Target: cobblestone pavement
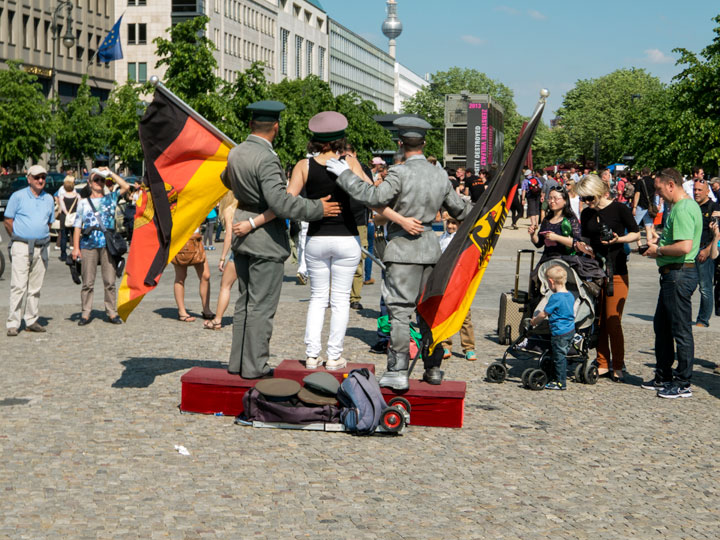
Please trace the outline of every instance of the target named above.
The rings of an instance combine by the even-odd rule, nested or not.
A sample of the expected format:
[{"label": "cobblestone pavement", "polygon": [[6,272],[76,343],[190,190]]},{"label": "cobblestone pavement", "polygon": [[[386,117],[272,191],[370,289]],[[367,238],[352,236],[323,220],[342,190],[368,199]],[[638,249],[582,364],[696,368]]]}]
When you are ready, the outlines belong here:
[{"label": "cobblestone pavement", "polygon": [[[104,323],[102,313],[88,327],[78,328],[79,291],[56,263],[51,269],[41,305],[49,333],[0,337],[3,384],[0,393],[0,538],[346,538],[350,539],[477,538],[718,538],[720,534],[720,377],[712,373],[720,341],[715,318],[710,329],[697,329],[693,399],[662,400],[637,385],[653,373],[651,316],[658,284],[650,263],[644,260],[631,264],[633,284],[626,319],[628,382],[620,385],[602,379],[595,387],[571,383],[568,392],[531,392],[520,387],[517,379],[524,365],[514,362],[510,381],[498,386],[484,382],[485,367],[504,352],[494,337],[499,291],[511,287],[512,253],[525,237],[509,234],[493,261],[472,312],[480,360],[471,364],[457,355],[444,365],[448,378],[468,381],[463,429],[411,427],[405,436],[356,438],[346,434],[253,429],[234,426],[232,418],[179,414],[180,376],[193,366],[225,367],[231,336],[230,326],[214,333],[176,320],[169,279],[142,303],[125,326]],[[308,288],[292,284],[293,269],[289,265],[272,343],[273,362],[301,356]],[[379,284],[365,288],[365,310],[351,313],[345,355],[352,360],[374,361],[381,372],[384,359],[365,352],[373,340]],[[0,282],[0,302],[7,306],[8,276]],[[188,293],[188,305],[199,309],[194,290]],[[191,456],[179,455],[173,445],[185,445]]]}]

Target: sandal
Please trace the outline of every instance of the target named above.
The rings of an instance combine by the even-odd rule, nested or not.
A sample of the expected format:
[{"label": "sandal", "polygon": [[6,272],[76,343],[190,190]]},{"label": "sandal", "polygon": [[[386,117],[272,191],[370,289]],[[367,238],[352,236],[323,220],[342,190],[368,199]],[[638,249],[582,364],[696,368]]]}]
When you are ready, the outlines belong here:
[{"label": "sandal", "polygon": [[180,315],[179,317],[178,315],[178,320],[182,322],[186,322],[191,323],[189,322],[193,322],[197,319],[193,316],[189,315],[183,315],[185,316]]},{"label": "sandal", "polygon": [[202,314],[202,318],[205,320],[214,320],[215,316],[215,315],[216,314],[211,312],[206,314],[204,311]]},{"label": "sandal", "polygon": [[213,320],[209,320],[204,322],[204,326],[203,324],[204,329],[213,330],[220,330],[222,327],[222,323],[221,321],[217,321]]}]

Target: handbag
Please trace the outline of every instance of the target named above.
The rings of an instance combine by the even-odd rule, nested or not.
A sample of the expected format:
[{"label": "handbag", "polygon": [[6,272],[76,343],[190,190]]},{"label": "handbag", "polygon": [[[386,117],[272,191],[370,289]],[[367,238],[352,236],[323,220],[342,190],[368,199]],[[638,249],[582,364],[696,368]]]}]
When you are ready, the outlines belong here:
[{"label": "handbag", "polygon": [[205,251],[202,242],[202,235],[198,234],[195,234],[190,237],[186,243],[176,255],[171,262],[179,266],[191,266],[204,263],[206,259]]},{"label": "handbag", "polygon": [[644,178],[640,180],[643,191],[648,201],[648,205],[647,212],[650,217],[656,217],[659,212],[658,208],[655,204],[654,199],[649,196],[647,188]]},{"label": "handbag", "polygon": [[70,228],[74,227],[76,217],[76,213],[74,210],[77,204],[79,197],[78,195],[73,202],[70,209],[69,209],[64,221],[64,225],[66,228]]},{"label": "handbag", "polygon": [[122,235],[118,233],[113,229],[107,229],[104,225],[100,216],[93,204],[90,197],[86,198],[90,205],[97,220],[100,228],[104,235],[106,240],[106,247],[110,256],[117,260],[122,258],[125,253],[127,253],[128,246],[126,241]]}]

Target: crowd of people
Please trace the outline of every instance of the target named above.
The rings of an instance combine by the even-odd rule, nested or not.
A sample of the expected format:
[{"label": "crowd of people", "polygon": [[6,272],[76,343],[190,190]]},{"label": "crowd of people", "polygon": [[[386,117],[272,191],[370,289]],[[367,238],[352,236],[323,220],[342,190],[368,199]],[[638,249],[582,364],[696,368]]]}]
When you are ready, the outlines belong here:
[{"label": "crowd of people", "polygon": [[[196,269],[205,329],[219,330],[236,281],[240,292],[235,306],[228,372],[247,378],[261,378],[273,373],[268,363],[270,338],[292,235],[298,263],[297,283],[311,285],[305,332],[305,363],[308,368],[342,369],[348,365],[342,350],[351,309],[361,309],[361,286],[374,282],[365,255],[383,260],[381,314],[388,314],[389,328],[380,329],[370,352],[387,354],[387,368],[379,384],[401,390],[408,387],[410,328],[418,296],[441,253],[448,246],[462,220],[495,177],[497,170],[446,169],[423,153],[426,121],[408,116],[395,121],[400,134],[400,150],[392,166],[377,156],[367,165],[361,163],[345,137],[346,117],[328,110],[310,119],[307,155],[287,173],[272,148],[284,106],[276,101],[251,104],[251,136],[231,151],[222,180],[229,191],[172,261],[175,273],[174,290],[179,322],[195,321],[185,306],[185,283],[189,267]],[[625,375],[625,348],[621,317],[629,294],[629,258],[632,251],[656,260],[660,275],[660,291],[654,320],[657,364],[655,378],[642,386],[656,390],[661,397],[689,397],[694,351],[692,325],[708,327],[713,308],[720,315],[718,258],[720,177],[707,180],[699,167],[684,179],[674,168],[654,173],[644,168],[639,174],[586,170],[581,174],[573,168],[564,172],[525,171],[510,205],[510,228],[517,229],[520,218],[526,216],[530,240],[542,253],[539,264],[562,256],[592,259],[602,269],[604,280],[599,295],[598,372],[620,382]],[[80,326],[90,323],[97,266],[101,267],[105,310],[109,323],[122,324],[117,312],[116,280],[122,275],[122,255],[115,244],[119,202],[124,199],[132,205],[132,186],[106,167],[92,168],[81,191],[71,175],[54,197],[43,191],[47,170],[36,164],[27,171],[28,187],[13,194],[5,212],[5,226],[11,237],[12,271],[7,336],[17,336],[24,318],[26,331],[45,332],[38,322],[39,296],[48,259],[49,229],[59,222],[60,259],[79,265],[78,275],[82,284]],[[557,299],[533,318],[533,324],[549,318],[557,373],[547,388],[566,389],[561,360],[570,335],[564,269],[551,266],[546,276]],[[210,268],[206,253],[221,230],[226,231],[218,267],[222,275],[216,310],[210,307]],[[424,357],[424,380],[435,385],[442,381],[441,361],[452,355],[452,340]],[[477,358],[471,317],[468,313],[459,336],[465,359],[472,361]],[[698,316],[693,320],[691,298],[696,288],[702,296]],[[330,308],[330,334],[323,343],[322,330],[326,308]],[[441,236],[432,227],[440,219],[444,223]],[[128,238],[132,236],[132,223],[126,224]]]}]

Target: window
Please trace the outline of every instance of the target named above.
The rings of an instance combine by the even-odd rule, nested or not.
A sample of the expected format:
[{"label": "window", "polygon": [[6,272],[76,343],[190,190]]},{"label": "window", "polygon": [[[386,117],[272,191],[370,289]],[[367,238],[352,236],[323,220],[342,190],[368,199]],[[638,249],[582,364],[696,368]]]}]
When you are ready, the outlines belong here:
[{"label": "window", "polygon": [[[76,45],[75,56],[78,61],[81,61],[84,52],[84,48],[81,45],[82,41],[81,40],[81,32],[80,30],[76,30]],[[63,35],[60,32],[59,35]]]},{"label": "window", "polygon": [[147,23],[131,23],[127,25],[128,33],[128,44],[147,44]]},{"label": "window", "polygon": [[128,0],[127,6],[145,6],[147,1],[148,0]]},{"label": "window", "polygon": [[306,45],[306,74],[310,76],[313,72],[313,55],[314,43],[307,40]]},{"label": "window", "polygon": [[40,51],[40,18],[35,17],[33,21],[33,47],[35,51]]},{"label": "window", "polygon": [[7,28],[8,28],[8,42],[11,46],[15,44],[14,25],[14,20],[15,12],[11,10],[8,10],[8,16],[7,20],[8,24]]},{"label": "window", "polygon": [[299,36],[296,36],[295,64],[296,72],[296,78],[301,79],[302,77],[302,52],[303,38]]},{"label": "window", "polygon": [[51,21],[44,21],[44,53],[51,53],[51,33],[50,29]]},{"label": "window", "polygon": [[128,40],[128,44],[136,44],[137,40],[136,33],[136,24],[132,23],[127,25]]},{"label": "window", "polygon": [[[0,43],[2,43],[4,41],[3,36],[4,38],[4,34],[2,26],[0,24]],[[3,11],[4,11],[2,7],[0,7],[0,22],[2,21],[2,17]]]},{"label": "window", "polygon": [[93,48],[93,34],[88,32],[87,39],[88,63],[92,61],[95,54],[95,50]]},{"label": "window", "polygon": [[324,78],[325,70],[325,59],[326,49],[323,47],[319,47],[318,54],[318,75],[322,78]]},{"label": "window", "polygon": [[289,31],[281,27],[281,73],[286,76],[288,72],[288,49]]},{"label": "window", "polygon": [[23,15],[22,18],[23,40],[23,44],[24,48],[30,48],[30,25],[29,23],[30,19],[30,15]]},{"label": "window", "polygon": [[146,44],[147,42],[147,24],[145,23],[139,23],[138,26],[138,44]]},{"label": "window", "polygon": [[145,62],[141,62],[139,63],[138,64],[138,82],[143,83],[147,82],[147,63]]},{"label": "window", "polygon": [[128,63],[128,74],[127,78],[129,82],[130,81],[136,82],[137,80],[137,64],[135,63]]},{"label": "window", "polygon": [[217,13],[219,13],[219,0],[214,0],[214,11]]}]

